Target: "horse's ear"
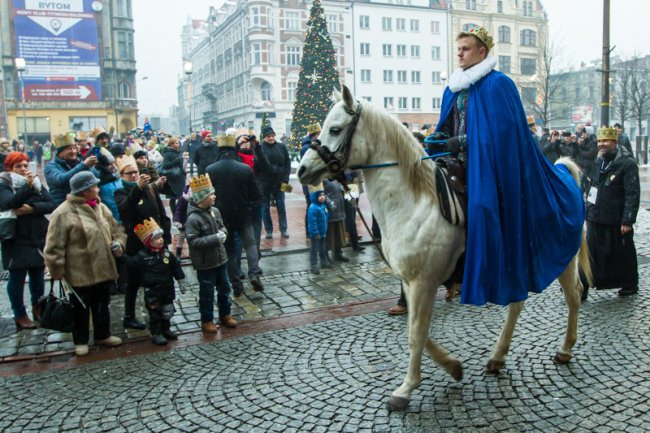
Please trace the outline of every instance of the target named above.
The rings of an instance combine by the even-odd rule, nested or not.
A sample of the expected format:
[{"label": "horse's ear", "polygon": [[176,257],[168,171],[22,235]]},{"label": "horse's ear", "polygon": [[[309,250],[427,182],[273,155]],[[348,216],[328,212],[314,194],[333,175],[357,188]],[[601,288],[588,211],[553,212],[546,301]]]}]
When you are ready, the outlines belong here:
[{"label": "horse's ear", "polygon": [[334,87],[333,92],[331,98],[334,103],[336,103],[342,99],[341,93],[335,88]]},{"label": "horse's ear", "polygon": [[343,92],[343,100],[345,104],[348,108],[353,109],[354,107],[354,99],[348,87],[344,85],[342,86]]}]

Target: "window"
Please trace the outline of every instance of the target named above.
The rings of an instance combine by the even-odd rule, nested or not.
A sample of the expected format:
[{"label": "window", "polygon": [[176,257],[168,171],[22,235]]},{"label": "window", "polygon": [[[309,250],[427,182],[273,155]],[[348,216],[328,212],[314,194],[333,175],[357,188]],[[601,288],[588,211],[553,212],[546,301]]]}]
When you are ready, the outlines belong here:
[{"label": "window", "polygon": [[358,18],[360,19],[359,23],[360,29],[369,29],[370,26],[369,25],[370,19],[369,21],[369,16],[363,15],[362,15]]},{"label": "window", "polygon": [[383,78],[385,83],[392,83],[393,81],[393,71],[391,70],[384,70],[383,73]]},{"label": "window", "polygon": [[405,19],[401,18],[397,18],[396,21],[396,30],[399,31],[404,31],[406,30]]},{"label": "window", "polygon": [[403,70],[399,70],[398,72],[397,70],[398,83],[404,84],[407,83],[407,71]]},{"label": "window", "polygon": [[536,102],[537,97],[536,93],[537,91],[535,87],[522,87],[521,91],[522,93],[522,99],[525,105],[529,105],[537,103]]},{"label": "window", "polygon": [[271,101],[271,84],[265,81],[260,87],[261,93],[261,99],[264,101]]},{"label": "window", "polygon": [[431,33],[434,34],[439,34],[440,32],[440,22],[438,21],[431,21]]},{"label": "window", "polygon": [[300,66],[301,62],[301,47],[294,46],[285,47],[287,51],[286,56],[286,64],[289,66]]},{"label": "window", "polygon": [[536,45],[536,32],[532,30],[526,29],[527,30],[522,30],[520,33],[520,42],[521,46],[526,46],[535,47]]},{"label": "window", "polygon": [[415,84],[420,84],[421,82],[421,72],[419,71],[411,71],[411,82]]},{"label": "window", "polygon": [[128,59],[128,51],[126,40],[126,33],[124,32],[118,32],[118,49],[119,57],[124,59]]},{"label": "window", "polygon": [[500,26],[498,29],[498,42],[501,43],[509,43],[511,42],[510,35],[510,28],[507,26]]},{"label": "window", "polygon": [[432,108],[435,110],[439,110],[441,107],[441,98],[439,97],[434,97],[432,100]]},{"label": "window", "polygon": [[252,47],[251,52],[252,56],[251,61],[252,65],[259,65],[261,62],[261,45],[258,43],[256,43],[251,46]]},{"label": "window", "polygon": [[372,97],[370,96],[364,96],[361,98],[369,102],[372,102]]},{"label": "window", "polygon": [[497,13],[503,13],[503,1],[499,0],[498,2],[497,0]]},{"label": "window", "polygon": [[510,73],[511,71],[511,60],[510,56],[501,56],[501,54],[498,58],[498,62],[499,70],[504,73]]},{"label": "window", "polygon": [[132,98],[131,91],[131,87],[128,83],[124,82],[120,82],[118,88],[118,97],[121,98],[130,99]]},{"label": "window", "polygon": [[536,72],[536,59],[534,58],[522,58],[521,60],[520,69],[521,69],[520,73],[523,75],[534,75]]},{"label": "window", "polygon": [[285,12],[285,30],[294,31],[298,31],[299,29],[300,13],[298,12]]},{"label": "window", "polygon": [[416,19],[411,19],[410,22],[410,28],[411,32],[419,32],[420,30],[420,25],[419,27],[420,21]]},{"label": "window", "polygon": [[418,58],[420,57],[420,46],[418,45],[411,45],[411,57]]},{"label": "window", "polygon": [[366,56],[370,55],[370,44],[368,43],[361,43],[360,46],[360,55],[364,55]]},{"label": "window", "polygon": [[260,25],[260,12],[259,7],[251,7],[250,12],[250,21],[251,27],[259,27]]},{"label": "window", "polygon": [[464,32],[468,32],[472,29],[480,27],[476,24],[472,23],[467,23],[462,26],[462,31]]},{"label": "window", "polygon": [[338,15],[334,14],[328,14],[327,17],[327,27],[328,31],[330,34],[337,33],[338,31]]},{"label": "window", "polygon": [[399,97],[398,100],[398,109],[407,109],[408,107],[408,98],[404,97]]},{"label": "window", "polygon": [[400,44],[399,44],[395,47],[397,47],[397,56],[400,57],[406,57],[406,45]]},{"label": "window", "polygon": [[440,60],[440,47],[438,46],[432,46],[431,54],[432,56],[432,60]]},{"label": "window", "polygon": [[392,56],[392,45],[390,44],[383,44],[382,49],[383,56]]},{"label": "window", "polygon": [[527,16],[531,17],[533,16],[532,7],[532,1],[523,1],[522,6],[523,12],[523,16]]},{"label": "window", "polygon": [[384,97],[384,108],[389,109],[393,109],[394,107],[394,98],[392,97]]},{"label": "window", "polygon": [[[105,127],[107,124],[107,117],[69,117],[69,129],[72,131],[90,131],[100,126]],[[32,131],[29,131],[31,125],[28,125],[28,132],[38,132],[35,127]],[[49,124],[47,129],[39,128],[39,132],[44,130],[45,131],[49,130]],[[19,122],[21,126],[22,128],[22,122]],[[29,121],[33,118],[28,118]],[[39,119],[38,117],[33,119]]]},{"label": "window", "polygon": [[361,72],[361,82],[371,82],[371,70],[367,69],[362,69]]},{"label": "window", "polygon": [[465,5],[466,3],[466,9],[471,10],[476,10],[476,0],[466,0]]},{"label": "window", "polygon": [[291,102],[295,102],[295,93],[297,86],[297,82],[292,81],[287,83],[287,100]]},{"label": "window", "polygon": [[419,97],[413,97],[412,100],[411,108],[417,110],[421,109],[421,98]]},{"label": "window", "polygon": [[581,97],[580,86],[578,85],[575,86],[575,92],[574,90],[575,96],[575,98],[579,98]]},{"label": "window", "polygon": [[392,31],[392,18],[388,17],[383,17],[382,20],[382,30],[387,31]]},{"label": "window", "polygon": [[441,73],[438,71],[433,71],[432,74],[432,83],[435,84],[439,84],[441,81]]}]

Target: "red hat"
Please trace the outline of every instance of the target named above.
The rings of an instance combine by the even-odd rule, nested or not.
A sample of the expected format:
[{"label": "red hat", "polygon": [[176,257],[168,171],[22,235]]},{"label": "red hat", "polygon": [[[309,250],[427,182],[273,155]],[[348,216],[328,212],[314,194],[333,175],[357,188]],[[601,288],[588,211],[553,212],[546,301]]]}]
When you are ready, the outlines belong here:
[{"label": "red hat", "polygon": [[5,171],[9,172],[13,170],[13,166],[18,163],[24,161],[29,162],[29,157],[24,153],[15,151],[8,153],[4,161],[4,167]]},{"label": "red hat", "polygon": [[201,137],[203,141],[207,135],[212,135],[212,131],[208,130],[205,130],[201,132]]}]

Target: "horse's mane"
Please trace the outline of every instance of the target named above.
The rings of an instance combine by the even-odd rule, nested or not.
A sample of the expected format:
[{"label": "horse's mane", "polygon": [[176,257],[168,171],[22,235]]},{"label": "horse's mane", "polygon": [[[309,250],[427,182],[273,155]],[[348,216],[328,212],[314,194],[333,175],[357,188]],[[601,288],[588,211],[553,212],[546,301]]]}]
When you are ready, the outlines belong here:
[{"label": "horse's mane", "polygon": [[362,101],[364,120],[368,125],[369,131],[382,131],[384,140],[390,145],[395,147],[397,162],[404,172],[406,181],[416,194],[426,193],[436,198],[435,165],[432,160],[421,160],[426,155],[412,133],[394,117],[383,110],[374,107],[366,101]]}]

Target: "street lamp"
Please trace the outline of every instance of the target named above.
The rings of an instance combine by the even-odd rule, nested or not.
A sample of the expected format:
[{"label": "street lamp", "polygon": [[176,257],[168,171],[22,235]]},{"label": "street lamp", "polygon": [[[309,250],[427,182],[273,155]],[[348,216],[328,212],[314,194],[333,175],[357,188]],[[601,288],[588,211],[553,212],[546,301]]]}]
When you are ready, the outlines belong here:
[{"label": "street lamp", "polygon": [[15,58],[15,67],[19,75],[21,86],[21,99],[23,118],[23,126],[24,130],[23,132],[23,136],[25,147],[28,147],[27,132],[26,112],[25,101],[25,91],[23,74],[26,69],[26,62],[24,58]]},{"label": "street lamp", "polygon": [[192,121],[191,117],[192,105],[192,95],[191,80],[191,76],[193,72],[193,65],[191,61],[186,61],[188,62],[184,62],[183,67],[184,73],[186,74],[188,82],[189,110],[188,108],[189,127],[189,131],[191,135],[192,129]]}]

